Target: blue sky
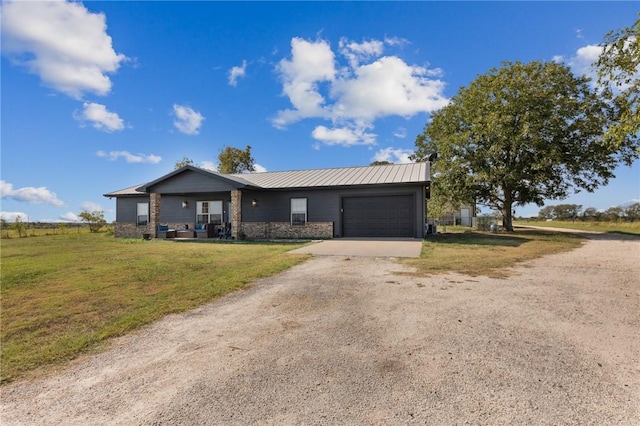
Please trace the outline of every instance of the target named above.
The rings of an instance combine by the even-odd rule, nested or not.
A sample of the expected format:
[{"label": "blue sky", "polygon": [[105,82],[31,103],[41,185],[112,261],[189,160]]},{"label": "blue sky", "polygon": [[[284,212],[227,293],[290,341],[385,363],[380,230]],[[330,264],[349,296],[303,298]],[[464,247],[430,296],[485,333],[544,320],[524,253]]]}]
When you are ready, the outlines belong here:
[{"label": "blue sky", "polygon": [[[102,209],[108,221],[115,220],[115,203],[101,194],[156,179],[172,170],[175,162],[186,156],[202,167],[215,168],[218,154],[224,146],[244,147],[250,145],[259,170],[269,171],[366,165],[377,159],[404,163],[415,147],[414,142],[433,112],[442,107],[460,88],[503,61],[558,60],[570,65],[576,74],[590,72],[588,65],[607,31],[633,24],[638,10],[636,2],[127,2],[51,2],[2,2],[1,125],[1,216],[11,221],[18,214],[31,221],[75,220],[82,210]],[[574,203],[602,209],[640,199],[640,163],[618,169],[611,184],[591,194],[582,194],[547,204]],[[535,215],[540,209],[536,205],[518,209],[517,214]]]}]

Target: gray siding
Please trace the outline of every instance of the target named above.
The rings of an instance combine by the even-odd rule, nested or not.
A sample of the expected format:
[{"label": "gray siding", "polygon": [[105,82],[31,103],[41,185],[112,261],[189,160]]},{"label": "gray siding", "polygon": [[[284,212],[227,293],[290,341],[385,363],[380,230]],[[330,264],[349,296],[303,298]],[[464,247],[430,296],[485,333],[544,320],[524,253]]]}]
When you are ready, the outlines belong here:
[{"label": "gray siding", "polygon": [[[191,194],[186,196],[170,195],[162,195],[160,201],[160,223],[177,223],[194,224],[196,219],[196,211],[197,201],[223,201],[223,211],[224,219],[228,221],[227,203],[230,202],[230,193],[205,193],[196,195]],[[182,202],[187,200],[187,208],[182,208]]]},{"label": "gray siding", "polygon": [[214,177],[204,176],[206,175],[189,170],[179,174],[148,188],[149,192],[153,192],[165,194],[209,193],[214,192],[225,192],[230,191],[234,188],[230,184]]},{"label": "gray siding", "polygon": [[[279,191],[271,191],[265,192],[244,190],[242,197],[242,222],[288,222],[290,218],[290,198],[307,198],[307,218],[309,222],[334,222],[334,237],[342,236],[342,198],[356,196],[401,195],[413,195],[415,210],[414,233],[416,238],[422,238],[424,227],[424,185],[402,185],[400,186],[387,186],[364,188],[349,188],[345,187],[330,189]],[[256,207],[251,206],[254,198],[258,202]]]},{"label": "gray siding", "polygon": [[116,200],[116,222],[121,223],[137,223],[137,203],[150,203],[150,196],[137,196],[135,197],[118,197]]},{"label": "gray siding", "polygon": [[[242,222],[290,222],[290,198],[307,198],[307,214],[309,222],[334,222],[334,237],[342,236],[342,198],[356,196],[409,195],[414,196],[415,216],[415,238],[424,237],[424,220],[425,214],[424,187],[420,185],[393,185],[363,188],[351,187],[342,187],[326,189],[252,191],[242,190]],[[204,192],[200,194],[172,195],[162,194],[160,202],[160,223],[177,223],[192,224],[196,221],[196,201],[223,201],[224,221],[230,221],[228,207],[230,200],[230,192]],[[120,223],[136,223],[136,206],[138,202],[149,202],[149,196],[138,197],[118,197],[116,205],[116,221]],[[182,201],[187,201],[187,208],[182,208]],[[257,202],[257,206],[251,206],[254,198]]]}]

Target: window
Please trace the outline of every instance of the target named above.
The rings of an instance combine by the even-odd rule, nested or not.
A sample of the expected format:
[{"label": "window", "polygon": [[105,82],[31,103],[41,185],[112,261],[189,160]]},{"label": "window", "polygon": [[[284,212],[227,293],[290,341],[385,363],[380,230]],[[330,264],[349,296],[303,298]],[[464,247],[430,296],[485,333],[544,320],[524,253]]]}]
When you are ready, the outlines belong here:
[{"label": "window", "polygon": [[201,224],[211,223],[219,225],[222,224],[222,201],[197,201],[196,216],[196,223],[203,223]]},{"label": "window", "polygon": [[149,208],[149,203],[137,203],[137,225],[139,226],[143,226],[148,224]]},{"label": "window", "polygon": [[307,198],[291,198],[291,225],[305,225],[307,221]]}]

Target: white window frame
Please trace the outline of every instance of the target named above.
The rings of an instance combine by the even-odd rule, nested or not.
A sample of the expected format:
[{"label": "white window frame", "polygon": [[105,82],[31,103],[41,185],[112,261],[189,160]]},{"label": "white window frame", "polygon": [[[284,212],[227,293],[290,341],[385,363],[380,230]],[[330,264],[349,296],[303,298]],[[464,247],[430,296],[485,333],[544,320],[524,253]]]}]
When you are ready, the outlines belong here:
[{"label": "white window frame", "polygon": [[[136,222],[137,226],[144,226],[148,225],[149,221],[149,203],[137,203],[137,207],[136,209],[137,213],[136,218]],[[144,217],[144,220],[141,220],[141,217]]]},{"label": "white window frame", "polygon": [[[308,205],[307,198],[291,198],[290,205],[290,222],[292,226],[302,226],[306,225],[307,221],[307,215]],[[299,219],[302,218],[302,220]]]},{"label": "white window frame", "polygon": [[212,223],[218,225],[222,224],[223,218],[223,201],[196,201],[196,223],[200,223],[205,224]]}]

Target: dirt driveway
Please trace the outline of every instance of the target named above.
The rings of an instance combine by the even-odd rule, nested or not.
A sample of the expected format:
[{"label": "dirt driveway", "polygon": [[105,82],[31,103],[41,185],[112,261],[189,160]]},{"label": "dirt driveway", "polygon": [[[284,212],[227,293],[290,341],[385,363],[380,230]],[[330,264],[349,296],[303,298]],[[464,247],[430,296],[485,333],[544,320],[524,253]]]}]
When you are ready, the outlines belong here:
[{"label": "dirt driveway", "polygon": [[452,275],[418,278],[398,274],[404,267],[388,258],[318,256],[278,276],[257,282],[252,288],[183,315],[173,315],[125,338],[117,339],[108,351],[76,360],[70,368],[49,377],[2,387],[1,424],[83,425],[238,424],[365,424],[386,425],[409,424],[547,424],[638,425],[640,410],[640,240],[597,235],[577,251],[532,261],[507,280]]}]

